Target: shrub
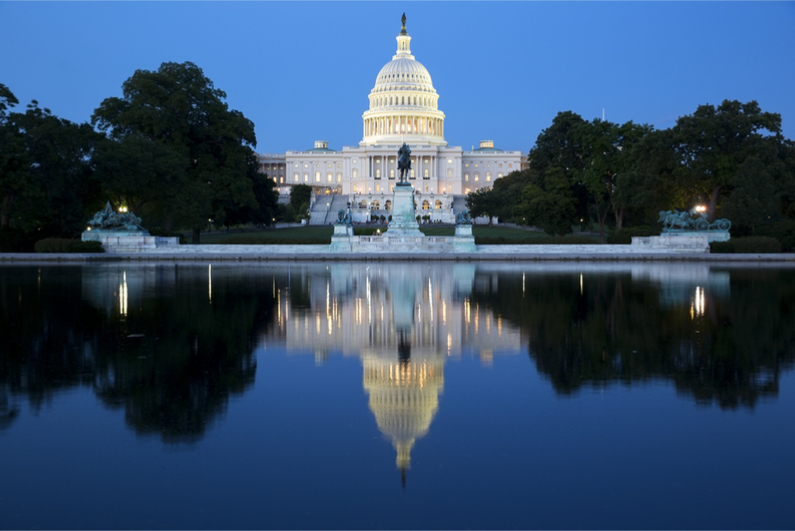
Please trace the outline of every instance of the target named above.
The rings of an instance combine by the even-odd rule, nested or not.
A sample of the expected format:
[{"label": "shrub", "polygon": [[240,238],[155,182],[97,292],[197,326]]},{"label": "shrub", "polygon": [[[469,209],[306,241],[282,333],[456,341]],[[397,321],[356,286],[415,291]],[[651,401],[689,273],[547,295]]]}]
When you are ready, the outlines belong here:
[{"label": "shrub", "polygon": [[104,252],[101,242],[95,241],[83,241],[75,239],[57,238],[46,238],[35,243],[34,248],[35,252],[40,253],[100,253]]},{"label": "shrub", "polygon": [[781,245],[782,251],[787,252],[791,252],[795,251],[795,219],[786,219],[777,222],[767,223],[757,226],[755,231],[755,235],[772,237],[778,240]]},{"label": "shrub", "polygon": [[629,227],[614,231],[609,234],[606,241],[609,244],[631,244],[632,237],[637,237],[656,236],[660,234],[660,228],[649,226],[638,226],[636,227]]},{"label": "shrub", "polygon": [[746,253],[750,254],[761,253],[777,253],[781,252],[781,245],[777,239],[765,236],[752,236],[746,237],[735,238],[725,242],[710,242],[710,249],[712,253]]}]

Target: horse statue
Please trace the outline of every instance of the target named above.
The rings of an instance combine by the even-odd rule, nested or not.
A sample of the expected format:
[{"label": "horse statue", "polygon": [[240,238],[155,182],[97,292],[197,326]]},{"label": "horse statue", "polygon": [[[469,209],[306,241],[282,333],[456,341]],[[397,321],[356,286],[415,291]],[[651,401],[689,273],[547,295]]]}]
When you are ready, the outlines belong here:
[{"label": "horse statue", "polygon": [[410,157],[411,151],[408,145],[404,142],[398,151],[398,160],[399,180],[398,185],[406,185],[409,171],[411,168],[411,159]]},{"label": "horse statue", "polygon": [[456,224],[459,225],[470,225],[472,224],[470,216],[468,212],[466,211],[462,211],[464,212],[459,212],[456,216]]},{"label": "horse statue", "polygon": [[352,226],[352,220],[349,211],[347,212],[341,208],[338,212],[338,219],[336,223],[337,225],[341,225]]},{"label": "horse statue", "polygon": [[95,230],[110,230],[141,231],[145,230],[141,226],[141,219],[131,212],[121,213],[114,212],[108,200],[104,209],[96,213],[88,223],[88,226]]}]

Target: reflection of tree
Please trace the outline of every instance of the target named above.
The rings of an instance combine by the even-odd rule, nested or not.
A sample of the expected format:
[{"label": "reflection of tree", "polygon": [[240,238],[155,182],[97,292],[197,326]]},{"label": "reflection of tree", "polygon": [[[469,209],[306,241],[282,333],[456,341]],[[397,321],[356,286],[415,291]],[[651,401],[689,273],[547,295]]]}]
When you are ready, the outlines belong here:
[{"label": "reflection of tree", "polygon": [[[256,365],[253,353],[258,333],[271,317],[271,278],[236,279],[220,276],[214,279],[212,303],[208,301],[206,271],[186,269],[175,276],[167,297],[158,288],[152,296],[129,308],[125,316],[92,307],[81,301],[81,267],[71,268],[41,268],[41,281],[35,268],[0,268],[0,325],[4,354],[0,359],[0,396],[26,394],[32,406],[37,407],[59,389],[79,385],[91,386],[104,403],[112,407],[124,407],[128,423],[139,433],[158,433],[167,441],[196,441],[219,414],[224,413],[230,394],[241,393],[253,383]],[[0,397],[0,417],[4,413]]]},{"label": "reflection of tree", "polygon": [[659,286],[634,281],[627,275],[584,275],[582,287],[579,276],[532,275],[525,278],[515,273],[498,275],[499,292],[477,288],[471,299],[522,327],[529,339],[529,351],[539,371],[549,377],[557,391],[564,394],[575,392],[583,385],[601,385],[617,381],[628,383],[656,378],[672,379],[680,392],[692,394],[699,403],[717,402],[721,408],[752,407],[761,396],[777,396],[780,371],[791,367],[795,356],[795,274],[790,270],[751,270],[731,272],[731,296],[723,299],[711,295],[707,288],[702,312],[691,300],[675,305],[661,303]]}]

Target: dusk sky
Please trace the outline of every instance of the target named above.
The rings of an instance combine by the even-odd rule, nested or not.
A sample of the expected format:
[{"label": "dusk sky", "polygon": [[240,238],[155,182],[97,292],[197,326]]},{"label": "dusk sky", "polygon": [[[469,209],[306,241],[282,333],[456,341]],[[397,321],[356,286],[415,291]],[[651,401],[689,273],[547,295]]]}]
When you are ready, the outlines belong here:
[{"label": "dusk sky", "polygon": [[33,98],[59,116],[77,122],[87,121],[104,98],[121,95],[121,84],[138,69],[154,70],[167,61],[196,63],[227,96],[227,102],[256,124],[257,152],[274,153],[311,148],[314,140],[328,140],[332,149],[358,144],[362,136],[362,117],[378,71],[394,56],[402,12],[407,14],[412,53],[429,71],[440,98],[438,107],[446,114],[445,137],[449,144],[469,148],[482,139],[494,139],[496,147],[527,152],[559,111],[571,110],[590,120],[604,114],[609,121],[648,123],[661,130],[673,126],[677,117],[693,113],[699,104],[718,104],[725,99],[757,100],[763,110],[782,114],[785,137],[795,139],[795,2],[560,2],[347,2],[178,2],[88,3],[0,2],[0,80],[19,98],[19,111]]}]

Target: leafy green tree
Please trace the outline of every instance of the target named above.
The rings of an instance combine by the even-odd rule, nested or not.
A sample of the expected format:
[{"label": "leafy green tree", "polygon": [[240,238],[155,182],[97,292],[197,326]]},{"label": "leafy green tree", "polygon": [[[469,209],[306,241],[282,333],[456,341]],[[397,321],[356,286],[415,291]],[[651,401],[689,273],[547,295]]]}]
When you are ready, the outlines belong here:
[{"label": "leafy green tree", "polygon": [[679,118],[672,130],[671,149],[675,165],[673,176],[677,184],[696,199],[707,203],[710,218],[714,218],[720,198],[731,190],[731,182],[739,168],[748,157],[755,156],[768,163],[775,152],[776,145],[784,140],[781,134],[781,115],[762,111],[755,100],[748,103],[725,100],[717,107],[701,104],[693,114]]},{"label": "leafy green tree", "polygon": [[738,229],[743,232],[753,233],[756,227],[768,220],[774,220],[778,217],[780,201],[775,189],[775,184],[771,175],[767,172],[764,164],[756,157],[749,157],[740,167],[738,171],[730,182],[734,187],[732,194],[723,204],[722,214],[733,222],[733,230]]},{"label": "leafy green tree", "polygon": [[[102,137],[87,124],[76,124],[53,115],[49,109],[39,107],[34,99],[24,113],[7,113],[2,119],[1,132],[3,141],[0,150],[0,226],[36,234],[37,239],[51,236],[73,238],[80,235],[91,212],[99,206],[98,188],[91,165],[91,160],[95,147]],[[6,96],[5,101],[11,103],[11,99]]]},{"label": "leafy green tree", "polygon": [[300,212],[302,207],[304,204],[309,205],[311,201],[312,187],[304,184],[298,184],[291,187],[290,199],[290,203],[296,212]]},{"label": "leafy green tree", "polygon": [[515,208],[514,216],[531,225],[535,225],[551,235],[564,235],[571,232],[571,227],[576,215],[575,198],[571,193],[571,188],[563,170],[559,166],[548,167],[542,178],[525,187],[522,193],[522,202]]},{"label": "leafy green tree", "polygon": [[123,97],[106,98],[92,115],[92,123],[118,141],[131,135],[142,136],[165,145],[186,161],[185,172],[192,184],[204,188],[203,193],[173,191],[185,203],[181,222],[193,228],[193,241],[198,244],[200,231],[211,217],[217,225],[226,225],[228,212],[241,207],[257,208],[257,204],[248,170],[250,157],[254,156],[252,148],[256,143],[253,124],[238,111],[230,110],[224,101],[226,94],[212,83],[194,63],[163,63],[157,71],[138,70],[123,85]]},{"label": "leafy green tree", "polygon": [[473,192],[467,194],[465,201],[471,217],[474,218],[485,216],[489,219],[488,225],[493,226],[493,219],[501,209],[504,203],[501,192],[497,190],[485,188],[480,188]]},{"label": "leafy green tree", "polygon": [[493,190],[498,193],[499,203],[496,209],[495,215],[503,220],[510,220],[521,223],[521,220],[516,220],[514,216],[514,211],[520,202],[524,188],[531,183],[530,173],[527,169],[523,171],[514,171],[503,177],[496,180],[493,186]]},{"label": "leafy green tree", "polygon": [[[622,202],[619,196],[619,176],[629,171],[632,165],[632,151],[635,144],[652,130],[650,126],[635,124],[631,121],[621,125],[596,119],[591,122],[581,123],[571,133],[577,136],[585,166],[579,177],[591,197],[600,231],[600,239],[604,244],[605,236],[605,224],[610,211],[615,215],[617,229],[622,228],[624,211],[627,203]],[[627,184],[625,178],[620,184]]]}]

